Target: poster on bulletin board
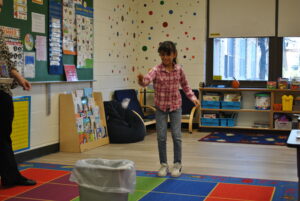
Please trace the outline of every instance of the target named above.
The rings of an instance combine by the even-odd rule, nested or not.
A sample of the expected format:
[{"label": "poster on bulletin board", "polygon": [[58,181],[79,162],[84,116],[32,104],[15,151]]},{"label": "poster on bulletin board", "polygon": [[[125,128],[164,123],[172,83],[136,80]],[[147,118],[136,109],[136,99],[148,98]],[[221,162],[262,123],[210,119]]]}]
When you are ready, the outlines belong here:
[{"label": "poster on bulletin board", "polygon": [[14,118],[12,128],[12,135],[11,135],[13,150],[16,152],[28,149],[30,148],[30,115],[31,97],[29,96],[21,96],[19,97],[15,97],[13,98],[14,110]]}]

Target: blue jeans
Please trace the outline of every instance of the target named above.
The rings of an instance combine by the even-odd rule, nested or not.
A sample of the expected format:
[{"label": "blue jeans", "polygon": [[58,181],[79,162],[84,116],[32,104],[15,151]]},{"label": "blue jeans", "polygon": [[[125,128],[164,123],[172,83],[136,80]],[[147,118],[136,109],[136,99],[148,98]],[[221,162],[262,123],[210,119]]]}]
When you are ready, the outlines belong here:
[{"label": "blue jeans", "polygon": [[173,141],[174,159],[174,163],[181,163],[182,155],[182,150],[181,129],[181,120],[182,110],[181,108],[174,111],[168,112],[161,111],[160,109],[156,108],[156,124],[157,136],[159,155],[160,163],[167,163],[167,149],[166,151],[167,134],[168,116],[170,117],[171,131]]}]

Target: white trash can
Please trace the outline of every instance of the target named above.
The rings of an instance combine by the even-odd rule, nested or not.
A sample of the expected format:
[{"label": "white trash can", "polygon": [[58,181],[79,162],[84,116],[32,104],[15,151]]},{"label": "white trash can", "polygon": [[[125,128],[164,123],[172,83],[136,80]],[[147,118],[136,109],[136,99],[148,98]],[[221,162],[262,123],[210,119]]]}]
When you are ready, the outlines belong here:
[{"label": "white trash can", "polygon": [[111,160],[103,159],[97,158],[99,159],[85,159],[77,161],[73,170],[70,177],[70,181],[76,182],[79,186],[80,196],[80,201],[128,201],[128,193],[133,193],[135,189],[136,179],[136,174],[134,162],[129,160]]}]

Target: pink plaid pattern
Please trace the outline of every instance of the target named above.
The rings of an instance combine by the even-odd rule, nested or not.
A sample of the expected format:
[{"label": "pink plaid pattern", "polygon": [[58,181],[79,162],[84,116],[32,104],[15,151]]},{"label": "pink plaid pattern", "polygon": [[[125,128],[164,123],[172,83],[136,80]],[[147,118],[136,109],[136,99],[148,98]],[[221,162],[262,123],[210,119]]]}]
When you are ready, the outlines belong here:
[{"label": "pink plaid pattern", "polygon": [[168,111],[166,110],[172,111],[176,110],[180,108],[182,103],[181,96],[179,90],[180,85],[189,99],[193,100],[197,99],[189,86],[185,75],[181,66],[175,63],[174,69],[170,72],[167,71],[165,67],[161,63],[151,69],[149,73],[144,76],[143,82],[143,86],[147,86],[152,81],[154,86],[155,92],[155,104],[159,109],[163,111]]}]

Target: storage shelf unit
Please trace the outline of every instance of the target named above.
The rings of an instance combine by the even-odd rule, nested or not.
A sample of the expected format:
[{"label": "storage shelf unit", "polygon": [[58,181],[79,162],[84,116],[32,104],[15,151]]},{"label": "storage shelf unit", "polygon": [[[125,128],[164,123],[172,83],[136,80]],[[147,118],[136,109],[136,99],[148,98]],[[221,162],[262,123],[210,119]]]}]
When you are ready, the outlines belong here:
[{"label": "storage shelf unit", "polygon": [[[290,94],[296,96],[300,96],[300,90],[282,89],[276,89],[256,88],[199,88],[200,93],[199,95],[200,103],[202,100],[203,93],[208,92],[218,92],[223,94],[233,92],[231,93],[237,92],[241,92],[245,93],[250,92],[265,92],[270,93],[270,104],[271,108],[268,110],[261,110],[253,109],[249,108],[233,109],[214,109],[202,108],[200,105],[200,117],[202,116],[203,112],[207,111],[214,112],[238,112],[261,113],[269,113],[268,115],[268,119],[265,120],[270,123],[268,128],[259,128],[248,126],[236,126],[232,127],[216,126],[204,126],[200,124],[202,123],[199,124],[199,128],[221,128],[240,129],[263,130],[273,130],[284,131],[288,131],[290,130],[282,129],[275,129],[274,126],[274,122],[273,117],[275,113],[294,114],[300,114],[300,110],[294,111],[283,111],[273,110],[273,104],[276,103],[281,103],[281,96],[285,94]],[[253,103],[253,108],[254,108],[255,103]],[[248,101],[246,100],[241,100],[244,101]],[[237,120],[238,122],[238,117]]]}]

